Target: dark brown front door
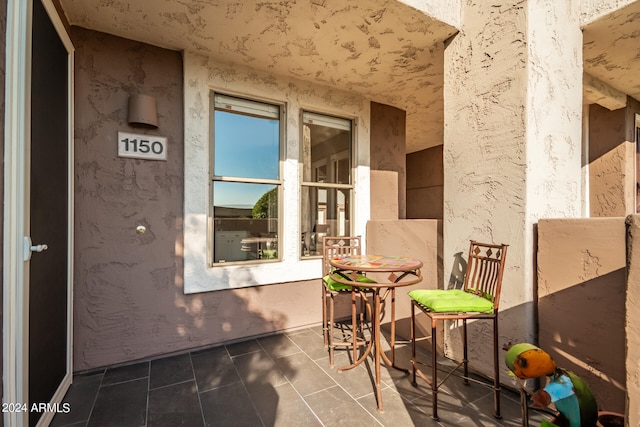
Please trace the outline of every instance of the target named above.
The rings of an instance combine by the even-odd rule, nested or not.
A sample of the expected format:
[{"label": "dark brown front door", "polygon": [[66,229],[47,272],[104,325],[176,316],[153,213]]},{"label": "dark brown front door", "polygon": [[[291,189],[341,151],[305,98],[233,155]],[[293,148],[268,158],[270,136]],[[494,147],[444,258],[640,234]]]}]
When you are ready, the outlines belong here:
[{"label": "dark brown front door", "polygon": [[[40,0],[33,0],[31,102],[30,233],[33,246],[46,245],[46,250],[32,252],[29,275],[29,405],[50,403],[68,372],[68,353],[69,309],[68,305],[69,191],[69,146],[69,70],[68,53]],[[29,423],[33,427],[44,413],[31,410]]]}]

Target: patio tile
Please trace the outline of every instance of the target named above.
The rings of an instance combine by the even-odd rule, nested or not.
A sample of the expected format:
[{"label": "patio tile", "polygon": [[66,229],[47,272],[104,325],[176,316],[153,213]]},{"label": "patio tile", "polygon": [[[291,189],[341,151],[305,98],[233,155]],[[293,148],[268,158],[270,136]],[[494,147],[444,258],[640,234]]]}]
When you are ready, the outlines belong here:
[{"label": "patio tile", "polygon": [[[502,420],[496,420],[491,417],[493,413],[493,396],[489,395],[473,403],[485,414],[491,418],[491,420],[501,426],[517,427],[522,425],[522,416],[519,395],[507,389],[502,389],[501,396],[501,410]],[[550,419],[551,416],[533,408],[529,408],[529,425],[534,426],[539,426],[543,419]]]},{"label": "patio tile", "polygon": [[417,406],[405,399],[399,394],[389,387],[384,387],[382,391],[383,412],[378,411],[377,406],[377,401],[373,390],[367,395],[357,401],[384,426],[409,426],[413,425],[428,426],[438,426],[439,424]]},{"label": "patio tile", "polygon": [[[250,400],[246,390],[242,383],[235,383],[200,393],[200,399],[205,421],[207,426],[252,427],[263,425],[260,417]],[[276,398],[273,394],[271,403],[276,404]]]},{"label": "patio tile", "polygon": [[[457,399],[445,393],[438,393],[438,415],[440,424],[448,426],[457,426],[463,424],[456,424],[464,420],[475,420],[478,424],[471,424],[476,426],[485,425],[478,420],[486,421],[492,416],[481,413],[478,407],[474,406],[471,402]],[[415,399],[412,403],[416,405],[419,409],[430,417],[432,414],[433,403],[431,395]]]},{"label": "patio tile", "polygon": [[312,393],[331,387],[335,386],[335,382],[304,353],[300,353],[289,356],[276,359],[275,362],[285,374],[287,378],[300,394],[304,397]]},{"label": "patio tile", "polygon": [[294,343],[288,336],[282,334],[278,335],[270,336],[258,339],[259,344],[264,348],[271,357],[275,359],[281,357],[301,353],[302,350],[296,345]]},{"label": "patio tile", "polygon": [[321,339],[323,336],[323,328],[321,323],[314,326],[312,326],[308,328],[310,330],[320,337]]},{"label": "patio tile", "polygon": [[328,350],[324,348],[324,344],[322,336],[319,336],[314,332],[308,329],[289,334],[286,335],[313,360],[320,359],[328,355]]},{"label": "patio tile", "polygon": [[232,361],[239,375],[246,387],[250,390],[254,385],[258,387],[263,384],[269,384],[275,386],[286,383],[287,379],[283,375],[276,363],[267,355],[265,351],[261,349],[260,351],[239,356],[234,357]]},{"label": "patio tile", "polygon": [[149,361],[107,369],[104,375],[103,386],[115,384],[147,377],[149,376]]},{"label": "patio tile", "polygon": [[336,371],[339,367],[346,366],[352,363],[352,358],[345,353],[341,352],[336,354],[334,361],[335,363],[335,368],[329,368],[328,360],[319,363],[322,369],[337,383],[348,393],[356,399],[373,392],[374,377],[371,360],[370,358],[357,367],[352,369],[341,372]]},{"label": "patio tile", "polygon": [[203,426],[204,423],[197,388],[194,380],[177,384],[149,391],[149,397],[148,420],[147,427],[178,427],[176,426],[194,427]]},{"label": "patio tile", "polygon": [[92,414],[87,427],[137,427],[144,426],[146,421],[148,378],[143,378],[137,380],[127,381],[101,388],[98,394]]},{"label": "patio tile", "polygon": [[71,385],[63,401],[69,404],[70,409],[70,413],[59,413],[55,415],[50,427],[59,427],[79,423],[84,425],[89,418],[104,376],[104,372],[90,374],[75,376]]},{"label": "patio tile", "polygon": [[325,426],[351,425],[356,426],[368,426],[381,425],[378,421],[341,388],[338,385],[312,394],[305,398],[310,407],[316,414]]},{"label": "patio tile", "polygon": [[150,370],[150,383],[149,388],[152,389],[182,382],[193,380],[194,374],[189,353],[160,359],[152,360]]},{"label": "patio tile", "polygon": [[240,379],[228,354],[224,347],[218,347],[208,350],[191,353],[191,358],[196,381],[200,392],[230,384],[240,382]]},{"label": "patio tile", "polygon": [[232,357],[249,353],[262,350],[262,348],[259,343],[255,340],[251,340],[243,342],[236,343],[229,345],[227,345],[226,348],[230,356]]},{"label": "patio tile", "polygon": [[275,387],[265,386],[258,388],[254,388],[250,392],[253,401],[263,421],[265,426],[280,426],[284,427],[293,426],[306,426],[310,427],[322,425],[316,416],[311,410],[305,401],[296,391],[291,384],[287,383]]},{"label": "patio tile", "polygon": [[[502,420],[493,419],[493,390],[475,383],[465,387],[460,378],[450,378],[443,386],[439,395],[439,423],[431,419],[432,393],[429,384],[419,378],[415,387],[411,384],[409,375],[382,364],[381,373],[384,413],[378,412],[374,391],[373,359],[370,355],[359,367],[340,373],[328,367],[328,354],[314,360],[322,346],[322,329],[318,327],[257,339],[114,368],[91,374],[77,375],[64,400],[72,404],[71,414],[57,414],[52,423],[53,427],[126,426],[142,427],[222,425],[227,426],[287,426],[381,425],[390,427],[415,425],[434,426],[496,426],[515,427],[521,425],[519,394],[504,387],[501,394]],[[396,346],[396,363],[402,367],[410,367],[410,348],[404,342]],[[349,352],[340,350],[336,354],[335,366],[345,366],[352,362]],[[549,415],[530,409],[531,425],[537,425]],[[420,360],[430,361],[428,352],[420,349]],[[439,366],[452,365],[449,360],[439,357]]]}]

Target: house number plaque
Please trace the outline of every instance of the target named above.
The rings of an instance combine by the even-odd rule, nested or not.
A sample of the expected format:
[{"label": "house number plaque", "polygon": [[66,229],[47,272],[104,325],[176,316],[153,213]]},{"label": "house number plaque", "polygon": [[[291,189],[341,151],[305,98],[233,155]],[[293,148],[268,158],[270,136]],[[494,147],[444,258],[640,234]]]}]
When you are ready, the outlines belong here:
[{"label": "house number plaque", "polygon": [[153,160],[166,160],[167,146],[167,138],[161,136],[137,134],[122,132],[118,132],[118,156],[123,157]]}]

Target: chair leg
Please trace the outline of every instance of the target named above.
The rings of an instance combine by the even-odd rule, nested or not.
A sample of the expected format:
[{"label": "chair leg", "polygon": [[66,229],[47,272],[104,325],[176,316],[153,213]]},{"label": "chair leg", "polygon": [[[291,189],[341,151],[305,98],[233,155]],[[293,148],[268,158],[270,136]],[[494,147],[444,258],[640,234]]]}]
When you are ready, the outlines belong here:
[{"label": "chair leg", "polygon": [[328,348],[328,335],[327,312],[327,290],[323,283],[322,290],[322,318],[323,324],[322,324],[324,344],[324,348]]},{"label": "chair leg", "polygon": [[334,368],[334,355],[333,336],[334,314],[334,297],[333,293],[329,293],[329,308],[328,331],[328,335],[327,333],[329,352],[329,362],[330,368]]},{"label": "chair leg", "polygon": [[468,351],[467,328],[467,323],[466,319],[463,319],[463,332],[462,330],[463,336],[463,382],[465,385],[469,385],[469,381],[468,378],[469,374],[468,367]]},{"label": "chair leg", "polygon": [[529,427],[528,417],[529,417],[528,397],[525,390],[522,388],[520,388],[521,414],[522,412],[522,426],[525,427]]},{"label": "chair leg", "polygon": [[498,341],[499,337],[498,330],[498,319],[496,314],[493,320],[494,324],[493,327],[494,335],[493,339],[494,355],[494,418],[498,419],[502,418],[501,414],[500,401],[500,391],[501,391],[499,379],[499,360],[498,351],[499,345]]},{"label": "chair leg", "polygon": [[432,382],[431,384],[432,388],[433,410],[432,417],[434,420],[438,420],[437,410],[438,398],[438,391],[437,368],[437,340],[436,321],[432,319]]},{"label": "chair leg", "polygon": [[357,345],[358,337],[358,332],[359,326],[358,321],[357,304],[356,295],[357,293],[354,287],[351,292],[351,308],[352,332],[351,330],[353,347],[352,349],[353,353],[353,358],[354,364],[358,357],[358,343]]},{"label": "chair leg", "polygon": [[415,313],[415,305],[412,301],[411,306],[411,314],[410,331],[411,349],[412,353],[411,359],[412,373],[411,382],[413,386],[417,386],[416,377],[416,348]]}]

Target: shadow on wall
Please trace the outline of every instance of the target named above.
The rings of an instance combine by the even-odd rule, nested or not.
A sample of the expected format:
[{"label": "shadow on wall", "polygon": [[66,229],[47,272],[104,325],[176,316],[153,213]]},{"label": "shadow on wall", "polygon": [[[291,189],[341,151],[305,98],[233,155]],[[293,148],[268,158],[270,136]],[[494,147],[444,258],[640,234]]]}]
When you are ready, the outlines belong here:
[{"label": "shadow on wall", "polygon": [[463,252],[459,252],[453,255],[454,259],[447,289],[462,289],[467,266],[467,261]]},{"label": "shadow on wall", "polygon": [[551,294],[540,299],[538,303],[538,311],[540,319],[539,346],[552,355],[558,365],[574,372],[585,380],[590,386],[602,410],[624,412],[625,408],[626,379],[625,330],[625,269],[620,269]]}]

